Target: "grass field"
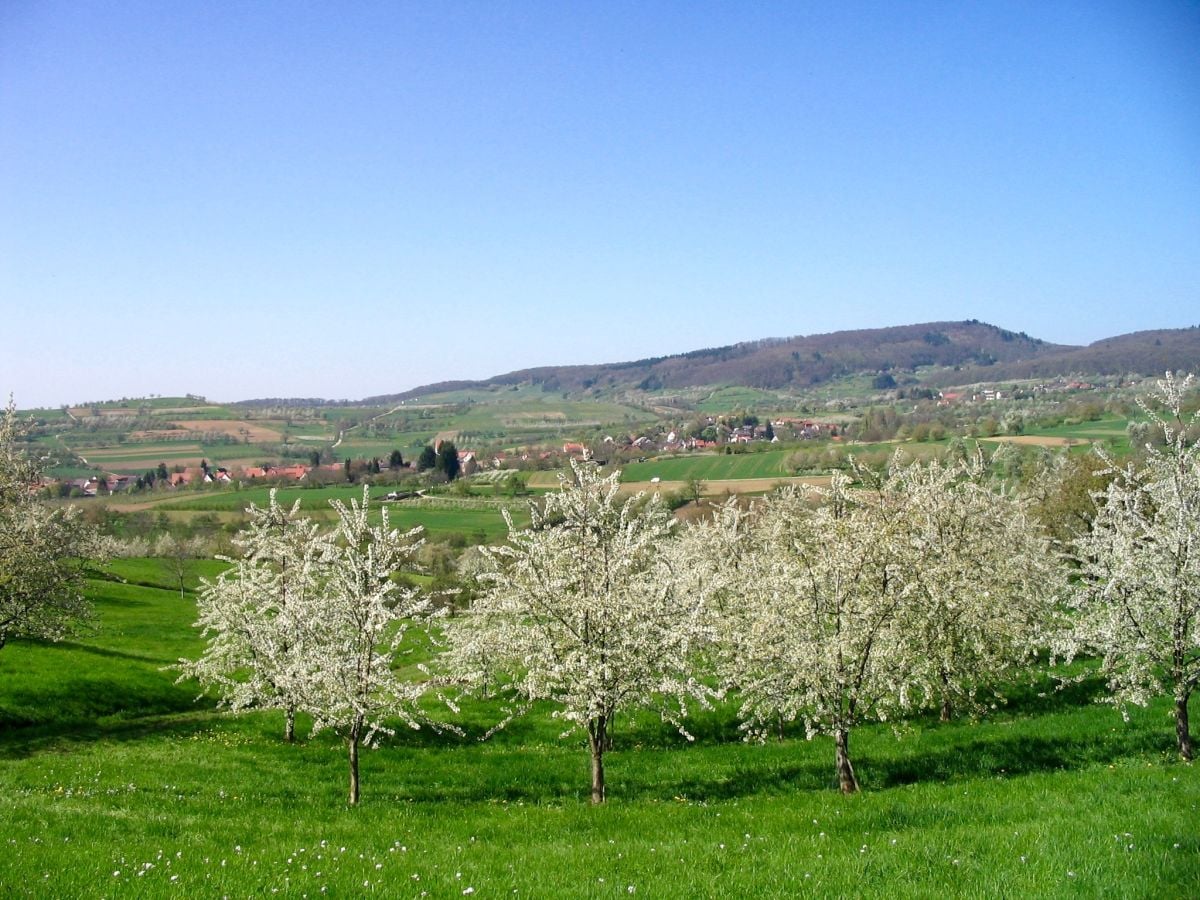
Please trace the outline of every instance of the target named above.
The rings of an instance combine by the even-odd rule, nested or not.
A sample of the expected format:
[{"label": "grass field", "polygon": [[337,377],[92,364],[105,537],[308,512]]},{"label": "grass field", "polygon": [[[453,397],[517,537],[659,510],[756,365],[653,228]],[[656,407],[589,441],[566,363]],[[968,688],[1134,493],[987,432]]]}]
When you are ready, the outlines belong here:
[{"label": "grass field", "polygon": [[654,719],[621,723],[608,765],[611,800],[603,809],[588,806],[586,755],[577,739],[559,740],[560,725],[541,710],[485,743],[476,741],[496,711],[472,702],[454,719],[468,731],[467,739],[406,731],[362,759],[364,802],[357,810],[344,807],[344,750],[327,735],[288,746],[280,740],[282,719],[268,712],[228,718],[161,668],[200,649],[191,600],[182,601],[157,561],[120,561],[113,568],[128,583],[94,582],[100,629],[94,635],[55,645],[17,641],[0,652],[0,895],[16,897],[185,896],[551,896],[594,897],[836,896],[1189,897],[1200,879],[1200,772],[1174,760],[1169,722],[1160,703],[1129,721],[1079,695],[1020,695],[989,723],[916,722],[900,741],[885,727],[860,729],[853,740],[865,793],[847,799],[829,789],[833,752],[827,740],[807,741],[795,734],[759,747],[742,743],[729,709],[699,717],[691,745]]},{"label": "grass field", "polygon": [[1096,421],[1087,421],[1072,425],[1063,425],[1052,428],[1038,430],[1039,434],[1066,438],[1084,443],[1103,442],[1115,453],[1122,454],[1131,451],[1127,431],[1129,419],[1124,417],[1107,417]]},{"label": "grass field", "polygon": [[[396,528],[407,529],[422,525],[431,537],[454,533],[484,536],[488,542],[499,540],[508,534],[500,507],[431,508],[408,501],[387,502],[390,521]],[[207,492],[155,502],[152,509],[169,515],[200,512],[231,513],[243,511],[252,503],[262,507],[269,503],[270,487]],[[352,500],[362,500],[362,486],[345,485],[314,488],[281,488],[278,493],[278,502],[286,507],[300,499],[303,514],[316,519],[332,519],[334,514],[328,502],[336,498],[348,503]],[[519,525],[528,521],[527,505],[518,501],[512,504],[513,519]],[[378,511],[388,490],[377,487],[372,493],[374,506]]]},{"label": "grass field", "polygon": [[698,453],[654,459],[643,463],[630,463],[622,468],[622,482],[645,482],[657,477],[664,481],[685,481],[696,478],[704,480],[755,479],[782,477],[795,474],[784,466],[792,450],[776,450],[762,452],[733,454],[706,454]]},{"label": "grass field", "polygon": [[169,467],[177,465],[198,466],[201,459],[205,459],[215,466],[235,465],[264,459],[264,451],[262,447],[251,444],[204,444],[193,441],[166,441],[142,444],[132,443],[104,447],[70,446],[91,464],[107,471],[140,473],[155,468],[161,461]]},{"label": "grass field", "polygon": [[730,386],[715,389],[696,404],[696,411],[712,415],[728,413],[735,409],[775,409],[780,407],[781,403],[780,397],[774,393],[753,388],[737,386]]}]

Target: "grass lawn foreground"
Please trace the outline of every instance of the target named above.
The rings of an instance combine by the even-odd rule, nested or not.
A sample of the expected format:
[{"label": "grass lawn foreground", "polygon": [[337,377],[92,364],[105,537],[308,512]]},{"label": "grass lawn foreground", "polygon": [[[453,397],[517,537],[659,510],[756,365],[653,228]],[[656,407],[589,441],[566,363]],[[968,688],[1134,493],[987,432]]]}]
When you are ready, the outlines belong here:
[{"label": "grass lawn foreground", "polygon": [[587,756],[579,738],[559,739],[560,725],[543,709],[485,742],[477,741],[497,712],[480,701],[453,718],[469,737],[405,731],[363,758],[363,805],[345,807],[345,749],[330,735],[285,745],[280,714],[224,715],[161,667],[200,648],[192,597],[182,601],[157,561],[122,561],[112,567],[124,580],[93,581],[99,629],[60,645],[17,641],[0,651],[0,895],[7,897],[358,896],[416,897],[1033,896],[1188,897],[1200,886],[1200,772],[1176,760],[1166,703],[1134,711],[1128,724],[1110,707],[1092,704],[1093,683],[1065,693],[1014,692],[1013,701],[984,723],[917,721],[899,738],[887,727],[861,728],[852,738],[864,793],[846,798],[831,789],[833,745],[794,731],[760,746],[743,743],[731,707],[703,715],[693,722],[694,745],[652,718],[620,723],[609,765],[610,802],[598,809],[588,804]]}]

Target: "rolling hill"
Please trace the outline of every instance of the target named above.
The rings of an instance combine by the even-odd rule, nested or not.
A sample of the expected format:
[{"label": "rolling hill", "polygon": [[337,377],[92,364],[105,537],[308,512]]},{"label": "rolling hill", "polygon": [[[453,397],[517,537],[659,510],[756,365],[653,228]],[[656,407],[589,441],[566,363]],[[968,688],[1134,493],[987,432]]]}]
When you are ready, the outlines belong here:
[{"label": "rolling hill", "polygon": [[974,320],[959,322],[940,322],[769,339],[621,363],[528,368],[477,381],[450,381],[421,386],[405,392],[366,398],[365,403],[384,404],[450,391],[533,384],[547,391],[580,392],[591,390],[635,389],[649,392],[698,386],[729,384],[770,390],[806,388],[858,373],[907,372],[934,366],[928,380],[936,385],[1085,373],[1154,375],[1170,369],[1195,369],[1200,359],[1200,328],[1145,331],[1109,338],[1084,346],[1059,345]]}]

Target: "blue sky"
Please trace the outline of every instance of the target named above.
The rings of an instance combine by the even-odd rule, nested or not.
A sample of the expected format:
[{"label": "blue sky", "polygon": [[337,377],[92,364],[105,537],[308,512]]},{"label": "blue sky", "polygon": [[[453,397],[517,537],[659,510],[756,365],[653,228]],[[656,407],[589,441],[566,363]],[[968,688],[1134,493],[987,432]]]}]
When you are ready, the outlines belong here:
[{"label": "blue sky", "polygon": [[485,377],[525,366],[627,360],[758,338],[973,317],[1054,341],[1078,344],[1129,331],[1200,323],[1200,3],[647,3],[166,3],[11,1],[0,5],[0,304],[5,309],[0,384],[22,406],[192,391],[220,401],[265,396],[365,397],[443,379]]}]

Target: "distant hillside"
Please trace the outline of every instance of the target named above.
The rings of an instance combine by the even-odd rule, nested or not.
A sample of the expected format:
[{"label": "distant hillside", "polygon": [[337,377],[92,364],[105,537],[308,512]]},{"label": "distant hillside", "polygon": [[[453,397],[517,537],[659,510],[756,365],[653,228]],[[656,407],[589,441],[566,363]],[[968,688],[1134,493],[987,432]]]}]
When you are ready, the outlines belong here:
[{"label": "distant hillside", "polygon": [[715,384],[732,384],[765,389],[801,388],[857,373],[909,370],[923,366],[991,367],[999,363],[1015,363],[1066,354],[1079,348],[1053,344],[973,320],[962,322],[941,322],[756,341],[622,363],[534,368],[516,371],[481,381],[451,381],[423,386],[403,393],[367,398],[367,403],[387,403],[445,391],[529,383],[555,391],[579,391],[591,388],[627,387],[649,391]]},{"label": "distant hillside", "polygon": [[1160,375],[1168,370],[1194,372],[1200,369],[1200,327],[1194,326],[1189,328],[1142,331],[1100,340],[1087,346],[1027,359],[998,364],[987,368],[969,367],[958,373],[942,373],[935,379],[940,383],[969,383],[975,381],[1050,377],[1075,374],[1114,375],[1129,373],[1147,376]]},{"label": "distant hillside", "polygon": [[640,390],[650,392],[713,385],[734,385],[769,390],[810,388],[841,377],[865,373],[910,373],[921,367],[935,367],[921,377],[930,387],[1073,375],[1157,375],[1169,370],[1200,372],[1200,326],[1139,332],[1107,338],[1086,346],[1059,345],[974,320],[958,322],[939,322],[754,341],[620,363],[536,367],[506,373],[483,380],[454,380],[425,385],[404,392],[371,396],[360,401],[278,398],[240,401],[239,406],[304,406],[389,405],[422,396],[453,391],[530,384],[548,391],[578,393],[590,390]]}]

